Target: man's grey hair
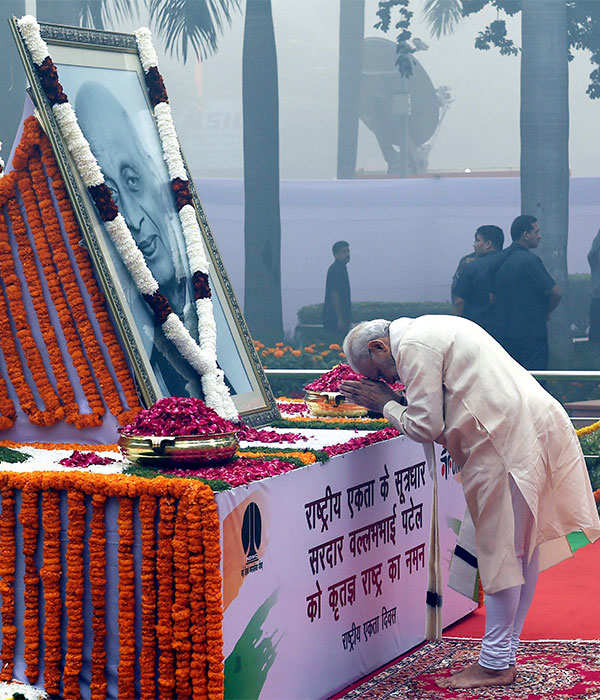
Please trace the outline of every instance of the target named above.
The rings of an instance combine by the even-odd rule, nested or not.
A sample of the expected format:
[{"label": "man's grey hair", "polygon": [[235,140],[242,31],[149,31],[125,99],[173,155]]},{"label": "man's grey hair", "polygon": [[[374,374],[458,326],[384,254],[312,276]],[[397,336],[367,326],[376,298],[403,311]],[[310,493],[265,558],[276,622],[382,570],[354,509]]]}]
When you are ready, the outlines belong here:
[{"label": "man's grey hair", "polygon": [[370,359],[369,354],[368,343],[372,340],[385,337],[389,329],[390,321],[382,319],[376,319],[369,321],[363,322],[352,328],[346,336],[343,343],[343,351],[351,367],[356,371],[366,361]]}]

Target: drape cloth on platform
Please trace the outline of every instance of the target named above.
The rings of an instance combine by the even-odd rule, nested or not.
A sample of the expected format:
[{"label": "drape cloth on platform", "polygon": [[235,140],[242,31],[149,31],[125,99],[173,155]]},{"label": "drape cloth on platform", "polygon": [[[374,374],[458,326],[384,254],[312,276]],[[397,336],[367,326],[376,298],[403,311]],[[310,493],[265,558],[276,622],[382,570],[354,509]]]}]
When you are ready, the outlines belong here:
[{"label": "drape cloth on platform", "polygon": [[73,470],[61,472],[0,472],[0,547],[2,554],[0,572],[2,643],[0,680],[22,679],[69,700],[96,698],[132,700],[136,697],[196,697],[223,698],[222,611],[218,512],[210,487],[197,480],[90,474]]}]

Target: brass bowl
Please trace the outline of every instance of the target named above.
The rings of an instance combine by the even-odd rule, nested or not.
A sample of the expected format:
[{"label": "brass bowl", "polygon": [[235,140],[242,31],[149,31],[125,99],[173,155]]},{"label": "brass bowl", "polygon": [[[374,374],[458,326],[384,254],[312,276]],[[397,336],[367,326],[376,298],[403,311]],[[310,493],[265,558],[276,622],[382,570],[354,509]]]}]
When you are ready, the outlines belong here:
[{"label": "brass bowl", "polygon": [[210,465],[225,462],[233,458],[239,446],[237,432],[200,435],[172,436],[153,436],[121,434],[118,444],[124,457],[131,462],[141,465],[159,468],[192,468],[203,465]]},{"label": "brass bowl", "polygon": [[350,402],[339,392],[321,392],[307,391],[305,394],[305,402],[311,413],[316,416],[346,417],[353,418],[362,417],[367,415],[368,409],[362,406]]}]

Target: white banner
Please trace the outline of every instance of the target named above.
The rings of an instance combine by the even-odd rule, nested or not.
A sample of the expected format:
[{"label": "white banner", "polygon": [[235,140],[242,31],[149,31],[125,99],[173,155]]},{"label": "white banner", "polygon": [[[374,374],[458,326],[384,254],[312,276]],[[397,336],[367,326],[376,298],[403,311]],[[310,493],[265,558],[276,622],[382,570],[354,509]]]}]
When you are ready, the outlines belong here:
[{"label": "white banner", "polygon": [[[226,699],[315,699],[327,697],[424,640],[432,487],[422,445],[401,437],[279,476],[216,495],[222,527],[225,679]],[[443,569],[447,568],[446,553],[453,543],[453,515],[464,510],[462,490],[456,480],[439,478],[441,497],[440,535]],[[475,605],[443,587],[444,625],[461,617]]]}]

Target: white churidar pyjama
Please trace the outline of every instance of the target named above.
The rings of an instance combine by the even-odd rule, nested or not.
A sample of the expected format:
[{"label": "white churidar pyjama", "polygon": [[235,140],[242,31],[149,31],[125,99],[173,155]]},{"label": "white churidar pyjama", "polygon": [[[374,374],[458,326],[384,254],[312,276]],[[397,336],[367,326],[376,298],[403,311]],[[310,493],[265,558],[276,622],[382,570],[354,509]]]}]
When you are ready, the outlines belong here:
[{"label": "white churidar pyjama", "polygon": [[539,573],[538,560],[538,547],[534,551],[531,559],[528,564],[526,554],[529,550],[529,541],[534,529],[533,516],[523,496],[511,477],[509,476],[515,527],[515,551],[517,558],[521,561],[524,580],[522,585],[508,588],[492,594],[485,593],[486,622],[479,663],[486,668],[497,670],[505,669],[516,663],[516,654],[523,625],[532,600]]}]

